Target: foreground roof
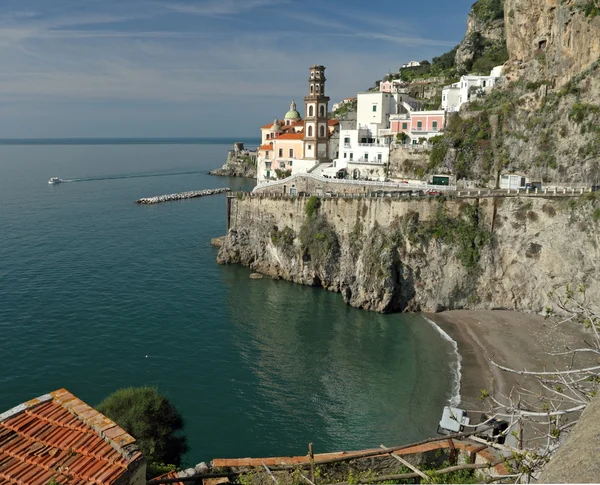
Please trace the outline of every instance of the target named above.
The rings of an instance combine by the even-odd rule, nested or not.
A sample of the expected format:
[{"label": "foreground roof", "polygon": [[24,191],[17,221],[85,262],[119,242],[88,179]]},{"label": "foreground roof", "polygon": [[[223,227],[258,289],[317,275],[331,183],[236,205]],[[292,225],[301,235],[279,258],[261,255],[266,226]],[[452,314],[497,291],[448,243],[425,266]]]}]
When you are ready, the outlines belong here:
[{"label": "foreground roof", "polygon": [[62,485],[89,484],[111,484],[124,475],[134,473],[143,466],[142,456],[135,444],[135,439],[109,419],[64,389],[61,389],[20,405],[0,415],[0,484],[46,485],[53,479]]}]

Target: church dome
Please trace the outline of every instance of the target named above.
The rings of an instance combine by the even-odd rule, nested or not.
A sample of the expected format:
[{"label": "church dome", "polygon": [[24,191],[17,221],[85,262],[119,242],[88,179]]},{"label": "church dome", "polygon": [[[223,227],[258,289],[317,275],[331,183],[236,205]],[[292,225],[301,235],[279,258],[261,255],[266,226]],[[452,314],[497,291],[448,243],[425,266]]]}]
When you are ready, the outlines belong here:
[{"label": "church dome", "polygon": [[281,127],[279,124],[277,119],[275,119],[270,131],[277,132],[281,131]]},{"label": "church dome", "polygon": [[290,106],[290,109],[286,114],[284,118],[286,120],[297,120],[301,119],[300,113],[297,111],[295,102],[293,99],[292,102]]}]

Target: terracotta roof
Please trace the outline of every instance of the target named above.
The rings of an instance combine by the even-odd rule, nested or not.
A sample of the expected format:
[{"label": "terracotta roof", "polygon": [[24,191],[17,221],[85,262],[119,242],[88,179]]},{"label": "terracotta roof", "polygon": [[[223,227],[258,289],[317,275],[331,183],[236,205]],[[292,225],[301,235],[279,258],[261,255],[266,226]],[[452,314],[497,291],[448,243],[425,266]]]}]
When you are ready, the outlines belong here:
[{"label": "terracotta roof", "polygon": [[89,484],[111,484],[126,472],[142,465],[142,456],[135,445],[135,439],[112,421],[89,406],[64,389],[61,389],[18,406],[0,415],[0,484],[46,485],[53,478],[62,485]]},{"label": "terracotta roof", "polygon": [[273,149],[273,145],[267,144],[260,146],[258,150],[260,151],[265,150],[271,150]]},{"label": "terracotta roof", "polygon": [[[168,479],[179,478],[179,474],[175,471],[171,471],[163,475],[153,478],[152,480]],[[172,485],[187,485],[183,482],[173,482]],[[188,483],[190,482],[185,482]]]},{"label": "terracotta roof", "polygon": [[288,134],[283,134],[276,138],[276,140],[300,140],[304,139],[304,134],[302,133],[286,133]]},{"label": "terracotta roof", "polygon": [[332,119],[328,120],[328,125],[330,126],[334,126],[339,124],[339,120],[335,119]]},{"label": "terracotta roof", "polygon": [[298,120],[300,121],[297,121],[293,123],[292,122],[290,126],[302,126],[304,125],[304,121],[302,120]]},{"label": "terracotta roof", "polygon": [[[271,123],[267,125],[261,127],[261,129],[268,129],[272,128],[273,124],[274,123]],[[277,120],[277,122],[280,126],[286,124],[283,121]]]}]

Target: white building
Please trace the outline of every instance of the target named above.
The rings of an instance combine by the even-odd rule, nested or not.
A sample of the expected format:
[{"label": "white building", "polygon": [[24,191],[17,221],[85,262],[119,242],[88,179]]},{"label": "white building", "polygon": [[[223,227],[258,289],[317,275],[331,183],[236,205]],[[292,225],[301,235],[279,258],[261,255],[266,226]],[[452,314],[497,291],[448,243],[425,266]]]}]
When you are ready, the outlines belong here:
[{"label": "white building", "polygon": [[501,76],[502,66],[498,66],[492,70],[490,76],[472,76],[468,75],[462,76],[459,82],[444,87],[442,93],[442,109],[448,112],[459,111],[461,106],[485,94],[495,87]]},{"label": "white building", "polygon": [[417,61],[410,61],[410,62],[401,66],[401,69],[406,68],[416,67],[420,67],[421,65],[421,63]]}]

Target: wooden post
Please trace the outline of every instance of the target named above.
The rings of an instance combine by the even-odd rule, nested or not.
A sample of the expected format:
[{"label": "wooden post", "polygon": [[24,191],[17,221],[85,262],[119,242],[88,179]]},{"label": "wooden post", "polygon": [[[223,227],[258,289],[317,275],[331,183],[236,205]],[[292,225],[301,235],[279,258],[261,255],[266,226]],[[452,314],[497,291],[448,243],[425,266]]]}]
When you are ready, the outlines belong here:
[{"label": "wooden post", "polygon": [[314,484],[315,480],[315,473],[314,454],[313,443],[309,443],[308,447],[309,447],[310,468],[311,480]]},{"label": "wooden post", "polygon": [[[398,455],[398,454],[391,452],[391,456],[408,468],[414,472],[419,475],[419,477],[425,480],[426,481],[428,481],[428,476],[425,474],[420,470],[409,462]],[[387,450],[388,448],[383,445],[380,445],[381,448]]]},{"label": "wooden post", "polygon": [[519,420],[518,423],[519,428],[518,431],[518,435],[517,448],[520,450],[524,449],[523,448],[523,426],[521,420]]},{"label": "wooden post", "polygon": [[457,460],[457,455],[456,451],[455,446],[452,439],[451,438],[447,441],[449,442],[450,452],[449,457],[450,463],[451,465],[455,465]]}]

